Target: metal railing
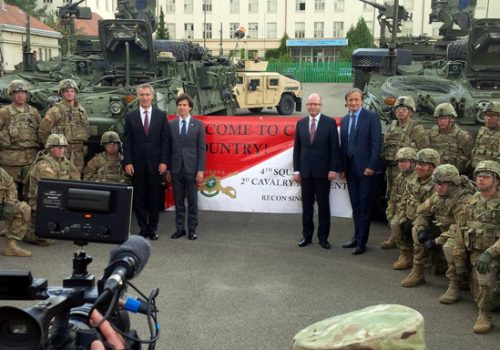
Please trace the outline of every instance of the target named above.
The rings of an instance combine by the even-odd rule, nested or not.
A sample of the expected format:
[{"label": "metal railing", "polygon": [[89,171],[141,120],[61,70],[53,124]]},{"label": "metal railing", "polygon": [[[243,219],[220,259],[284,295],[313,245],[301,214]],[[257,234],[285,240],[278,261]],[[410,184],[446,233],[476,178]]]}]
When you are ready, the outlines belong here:
[{"label": "metal railing", "polygon": [[267,71],[277,72],[284,75],[292,75],[299,81],[303,83],[348,83],[352,82],[352,69],[351,62],[339,61],[334,62],[269,62]]}]

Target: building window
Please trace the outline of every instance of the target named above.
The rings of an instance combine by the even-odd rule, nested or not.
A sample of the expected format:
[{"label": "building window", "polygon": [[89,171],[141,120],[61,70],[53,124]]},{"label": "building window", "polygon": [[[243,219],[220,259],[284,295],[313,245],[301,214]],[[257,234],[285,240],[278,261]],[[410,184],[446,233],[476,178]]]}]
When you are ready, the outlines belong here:
[{"label": "building window", "polygon": [[203,37],[206,39],[211,39],[212,37],[212,24],[210,23],[205,23],[204,26],[204,30]]},{"label": "building window", "polygon": [[248,12],[251,13],[258,13],[258,0],[249,0],[248,3]]},{"label": "building window", "polygon": [[203,0],[202,8],[202,12],[212,12],[212,0]]},{"label": "building window", "polygon": [[250,38],[254,39],[258,38],[258,23],[249,23],[248,26],[248,30],[247,37]]},{"label": "building window", "polygon": [[277,4],[276,0],[268,0],[267,3],[267,12],[270,13],[276,13],[277,11]]},{"label": "building window", "polygon": [[271,23],[267,23],[267,38],[272,39],[278,38],[277,37],[277,23],[275,22],[269,22]]},{"label": "building window", "polygon": [[230,0],[230,13],[239,13],[240,5],[240,1],[238,0]]},{"label": "building window", "polygon": [[175,31],[176,33],[175,28],[176,28],[175,23],[166,23],[166,28],[168,32],[169,37],[170,39],[174,39],[176,38]]},{"label": "building window", "polygon": [[192,14],[193,12],[193,0],[184,0],[184,13],[188,14]]},{"label": "building window", "polygon": [[296,11],[299,12],[305,11],[305,0],[296,0]]},{"label": "building window", "polygon": [[322,22],[314,22],[314,38],[323,38],[324,36],[324,23]]},{"label": "building window", "polygon": [[305,22],[296,22],[295,25],[295,38],[304,38],[305,36]]},{"label": "building window", "polygon": [[230,23],[229,26],[229,30],[231,40],[236,38],[235,33],[239,28],[240,27],[239,23]]},{"label": "building window", "polygon": [[344,35],[344,23],[342,22],[333,22],[333,38],[342,38]]},{"label": "building window", "polygon": [[175,0],[166,0],[165,7],[165,12],[168,13],[175,13]]},{"label": "building window", "polygon": [[325,0],[315,0],[315,12],[324,12],[325,6]]},{"label": "building window", "polygon": [[184,26],[184,38],[188,39],[192,39],[193,38],[194,28],[194,24],[192,23],[185,23]]},{"label": "building window", "polygon": [[345,1],[343,0],[334,0],[334,11],[337,12],[343,12],[344,10]]}]

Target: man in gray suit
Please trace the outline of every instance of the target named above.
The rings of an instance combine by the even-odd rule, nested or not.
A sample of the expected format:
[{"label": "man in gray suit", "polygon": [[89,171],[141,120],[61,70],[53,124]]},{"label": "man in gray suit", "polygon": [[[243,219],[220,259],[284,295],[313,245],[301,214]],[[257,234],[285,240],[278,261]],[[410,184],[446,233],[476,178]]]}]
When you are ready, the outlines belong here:
[{"label": "man in gray suit", "polygon": [[176,227],[176,231],[170,238],[176,239],[186,235],[185,225],[186,215],[185,198],[187,199],[188,205],[188,216],[187,221],[188,237],[191,241],[197,239],[196,228],[198,224],[197,185],[203,181],[205,167],[206,151],[205,133],[203,123],[193,118],[190,113],[193,107],[193,102],[190,96],[186,94],[182,94],[176,99],[177,109],[177,117],[170,122],[170,131],[172,143],[171,152],[171,160],[170,171],[168,175],[168,180],[173,184],[176,217],[175,221]]}]

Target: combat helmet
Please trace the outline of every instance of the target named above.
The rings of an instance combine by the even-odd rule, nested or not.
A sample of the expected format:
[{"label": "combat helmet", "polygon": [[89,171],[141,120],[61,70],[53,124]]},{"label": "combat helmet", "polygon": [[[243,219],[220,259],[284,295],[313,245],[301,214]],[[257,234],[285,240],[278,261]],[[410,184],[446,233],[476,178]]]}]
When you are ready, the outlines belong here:
[{"label": "combat helmet", "polygon": [[73,79],[64,79],[59,82],[59,89],[58,91],[60,95],[65,89],[70,88],[74,88],[77,93],[79,92],[78,85]]},{"label": "combat helmet", "polygon": [[498,162],[490,160],[484,160],[480,162],[479,162],[474,171],[474,175],[475,177],[477,173],[482,172],[490,172],[494,173],[497,177],[499,180],[500,178],[500,165]]},{"label": "combat helmet", "polygon": [[454,165],[448,164],[442,164],[437,167],[434,171],[432,176],[434,181],[437,183],[442,182],[451,182],[456,185],[460,185],[461,184],[461,180],[460,175],[458,170]]},{"label": "combat helmet", "polygon": [[45,147],[47,149],[54,146],[68,146],[68,143],[66,137],[62,134],[52,134],[48,136]]},{"label": "combat helmet", "polygon": [[416,158],[417,162],[421,162],[430,163],[437,167],[439,166],[441,162],[439,153],[435,150],[431,148],[424,148],[417,152],[417,154]]},{"label": "combat helmet", "polygon": [[498,117],[500,114],[500,102],[489,102],[484,108],[482,112],[485,113],[489,113],[496,114]]},{"label": "combat helmet", "polygon": [[413,111],[414,112],[416,111],[415,104],[415,103],[412,97],[408,96],[401,96],[397,98],[397,99],[394,106],[397,108],[401,106],[406,107]]},{"label": "combat helmet", "polygon": [[451,116],[455,118],[457,117],[457,114],[455,109],[451,103],[442,103],[438,105],[437,105],[434,111],[434,117],[445,116]]},{"label": "combat helmet", "polygon": [[403,160],[411,160],[415,161],[417,158],[417,151],[414,149],[410,147],[402,147],[397,151],[395,159],[396,161]]},{"label": "combat helmet", "polygon": [[118,134],[114,131],[107,131],[102,135],[101,140],[101,146],[103,146],[110,143],[113,143],[121,145],[121,140]]},{"label": "combat helmet", "polygon": [[24,80],[16,79],[17,80],[12,80],[9,85],[9,94],[13,94],[15,92],[23,91],[28,92],[30,88],[30,84]]}]

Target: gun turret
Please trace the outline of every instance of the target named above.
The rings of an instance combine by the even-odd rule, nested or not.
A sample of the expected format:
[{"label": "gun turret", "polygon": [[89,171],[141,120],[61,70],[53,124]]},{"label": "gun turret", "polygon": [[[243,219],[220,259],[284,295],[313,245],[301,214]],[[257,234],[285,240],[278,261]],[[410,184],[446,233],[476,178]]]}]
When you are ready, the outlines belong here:
[{"label": "gun turret", "polygon": [[372,1],[366,0],[359,0],[362,2],[372,6],[382,12],[386,12],[386,8],[385,6]]},{"label": "gun turret", "polygon": [[156,0],[119,0],[117,6],[117,12],[115,12],[115,19],[140,19],[150,24],[153,33],[157,27],[157,19],[155,14],[156,8]]},{"label": "gun turret", "polygon": [[[439,30],[439,35],[443,37],[446,40],[454,40],[458,37],[467,35],[473,18],[477,2],[477,0],[469,0],[465,1],[453,0],[448,1],[442,0],[432,0],[431,7],[432,10],[429,16],[429,23],[438,22],[443,22],[443,24]],[[459,29],[453,27],[457,25]]]}]

